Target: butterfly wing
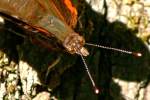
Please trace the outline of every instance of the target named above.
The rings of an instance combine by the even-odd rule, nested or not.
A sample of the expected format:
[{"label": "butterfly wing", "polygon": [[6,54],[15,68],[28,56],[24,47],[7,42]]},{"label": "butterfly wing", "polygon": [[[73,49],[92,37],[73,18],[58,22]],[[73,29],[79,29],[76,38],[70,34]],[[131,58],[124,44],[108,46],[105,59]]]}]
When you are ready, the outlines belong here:
[{"label": "butterfly wing", "polygon": [[63,18],[67,23],[69,26],[74,27],[76,25],[77,19],[77,10],[74,6],[71,0],[51,0],[49,1],[53,1],[54,4],[59,11],[61,15],[62,17],[63,15]]},{"label": "butterfly wing", "polygon": [[[10,13],[7,13],[11,16],[16,15],[14,16],[20,17],[17,19],[21,20],[29,25],[34,27],[35,28],[39,31],[43,31],[41,33],[37,33],[35,36],[39,34],[44,35],[42,36],[47,38],[45,39],[48,39],[52,37],[55,37],[57,41],[67,49],[67,51],[75,53],[77,51],[77,47],[82,47],[84,44],[84,38],[80,36],[75,32],[74,31],[72,28],[76,24],[77,20],[77,12],[71,1],[72,0],[11,0],[5,1],[7,0],[1,0],[0,9],[2,8],[3,9],[8,12]],[[75,42],[75,46],[74,44]]]}]

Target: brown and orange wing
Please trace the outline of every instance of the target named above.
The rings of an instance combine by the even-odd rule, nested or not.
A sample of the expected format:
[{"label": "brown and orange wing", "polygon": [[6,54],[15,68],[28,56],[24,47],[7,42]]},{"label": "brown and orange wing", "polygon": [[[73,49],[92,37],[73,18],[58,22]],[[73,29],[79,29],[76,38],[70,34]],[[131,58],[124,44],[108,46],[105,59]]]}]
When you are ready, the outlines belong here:
[{"label": "brown and orange wing", "polygon": [[74,27],[76,25],[77,21],[77,10],[74,5],[73,6],[72,0],[49,0],[51,4],[50,5],[54,7],[52,8],[56,10],[53,10],[57,12],[55,12],[56,14],[60,19],[65,21],[69,26]]}]

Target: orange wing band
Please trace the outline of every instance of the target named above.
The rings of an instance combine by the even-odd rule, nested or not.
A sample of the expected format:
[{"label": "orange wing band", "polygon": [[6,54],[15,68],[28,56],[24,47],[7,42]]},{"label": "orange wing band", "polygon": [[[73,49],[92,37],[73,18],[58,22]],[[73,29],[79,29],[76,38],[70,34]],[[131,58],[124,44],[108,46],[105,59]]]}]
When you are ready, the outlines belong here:
[{"label": "orange wing band", "polygon": [[75,8],[70,0],[64,0],[64,3],[68,9],[69,9],[72,14],[77,15],[77,11],[76,8]]}]

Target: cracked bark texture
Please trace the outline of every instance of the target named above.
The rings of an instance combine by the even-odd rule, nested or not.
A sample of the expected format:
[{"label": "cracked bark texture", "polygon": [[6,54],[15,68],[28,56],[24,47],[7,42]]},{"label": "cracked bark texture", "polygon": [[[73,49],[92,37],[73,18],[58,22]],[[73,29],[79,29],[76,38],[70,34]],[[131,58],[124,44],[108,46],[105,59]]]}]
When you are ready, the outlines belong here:
[{"label": "cracked bark texture", "polygon": [[78,8],[79,15],[78,20],[78,24],[75,30],[84,36],[87,42],[129,50],[136,51],[140,51],[144,54],[141,58],[137,58],[130,55],[114,52],[107,50],[100,49],[87,46],[87,47],[90,52],[90,56],[86,58],[86,61],[97,85],[101,91],[99,95],[95,95],[93,91],[92,86],[87,75],[83,66],[82,60],[77,56],[62,52],[50,51],[36,45],[34,45],[28,40],[24,40],[20,37],[15,35],[11,32],[5,29],[9,23],[5,26],[1,25],[0,32],[0,100],[14,100],[18,99],[27,100],[82,100],[100,100],[98,99],[107,100],[149,100],[150,82],[150,56],[149,52],[150,48],[149,44],[150,40],[150,22],[150,4],[149,0],[81,0],[78,3],[77,0],[73,0]]}]

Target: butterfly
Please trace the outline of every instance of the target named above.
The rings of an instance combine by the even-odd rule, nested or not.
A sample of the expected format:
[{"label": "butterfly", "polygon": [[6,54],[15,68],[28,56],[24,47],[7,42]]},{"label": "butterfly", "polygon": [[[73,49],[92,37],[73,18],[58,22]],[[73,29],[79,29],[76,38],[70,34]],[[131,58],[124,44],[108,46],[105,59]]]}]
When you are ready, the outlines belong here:
[{"label": "butterfly", "polygon": [[73,30],[77,22],[78,13],[77,10],[70,0],[1,0],[0,7],[0,16],[1,16],[24,30],[28,31],[22,34],[20,33],[21,36],[29,38],[33,43],[44,46],[44,47],[49,49],[53,48],[53,44],[51,40],[55,40],[61,47],[62,49],[71,54],[76,54],[80,56],[84,64],[86,70],[93,86],[94,88],[95,93],[98,94],[99,90],[96,85],[90,73],[87,65],[84,59],[84,57],[89,56],[89,51],[83,46],[86,45],[93,46],[116,51],[123,52],[128,54],[132,54],[136,56],[140,56],[143,54],[133,52],[105,46],[92,44],[90,43],[86,43],[84,37],[80,35]]}]

